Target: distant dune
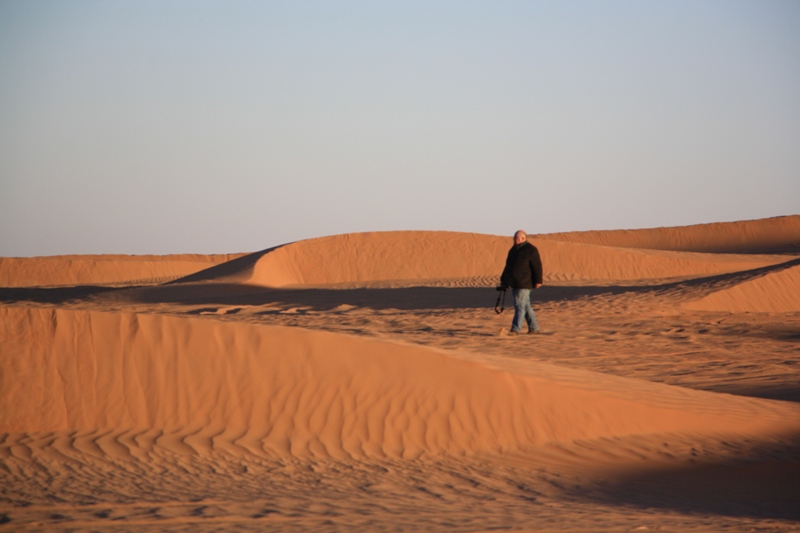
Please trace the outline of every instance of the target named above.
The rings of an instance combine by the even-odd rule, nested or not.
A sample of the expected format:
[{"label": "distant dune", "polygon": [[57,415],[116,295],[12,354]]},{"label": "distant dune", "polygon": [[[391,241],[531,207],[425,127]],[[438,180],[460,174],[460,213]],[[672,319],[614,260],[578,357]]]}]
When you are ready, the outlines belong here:
[{"label": "distant dune", "polygon": [[[62,256],[35,258],[0,258],[0,286],[12,287],[90,284],[155,283],[176,280],[183,282],[203,281],[223,283],[244,283],[272,287],[366,283],[391,280],[426,282],[459,279],[474,285],[492,285],[496,282],[511,243],[511,237],[452,232],[418,231],[398,231],[338,235],[305,240],[250,254],[142,256]],[[762,220],[655,229],[565,233],[533,236],[531,240],[541,251],[545,267],[546,281],[622,281],[690,277],[719,274],[757,268],[784,262],[786,258],[774,253],[794,250],[800,255],[800,215]]]},{"label": "distant dune", "polygon": [[76,255],[22,258],[0,258],[0,287],[67,286],[86,284],[157,283],[181,277],[235,258],[243,254],[219,254],[215,255],[182,254],[165,256],[143,255]]},{"label": "distant dune", "polygon": [[[468,233],[415,231],[411,232],[382,232],[339,235],[301,241],[242,258],[238,262],[209,269],[177,281],[207,281],[231,283],[244,283],[272,287],[365,283],[390,280],[434,281],[448,279],[466,279],[477,285],[497,284],[512,238]],[[786,256],[772,255],[699,253],[682,251],[644,250],[645,246],[625,248],[553,240],[549,238],[531,238],[542,254],[546,282],[563,281],[623,281],[704,276],[758,268],[787,261]],[[784,234],[793,236],[794,242],[800,242],[800,223],[795,233],[791,233],[795,218],[787,218],[790,227]],[[744,241],[750,226],[736,223],[728,233],[745,232],[740,237]],[[658,230],[644,230],[643,237],[671,233],[670,229]],[[705,240],[712,241],[714,235],[705,235]],[[646,244],[644,237],[639,244]]]},{"label": "distant dune", "polygon": [[800,254],[800,215],[778,217],[745,221],[704,224],[676,227],[628,230],[585,231],[539,235],[535,237],[544,239],[618,247],[697,252],[728,253],[738,254],[751,253],[767,254],[782,253]]}]

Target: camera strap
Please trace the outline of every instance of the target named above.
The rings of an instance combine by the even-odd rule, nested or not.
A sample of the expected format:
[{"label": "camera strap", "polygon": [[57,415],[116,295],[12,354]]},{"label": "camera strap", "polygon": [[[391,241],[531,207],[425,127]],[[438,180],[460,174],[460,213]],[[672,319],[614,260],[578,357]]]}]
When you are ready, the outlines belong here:
[{"label": "camera strap", "polygon": [[[499,290],[498,298],[495,306],[494,309],[497,314],[501,314],[504,310],[505,301],[505,297],[506,291],[502,290],[500,292]],[[502,305],[501,303],[502,300]]]}]

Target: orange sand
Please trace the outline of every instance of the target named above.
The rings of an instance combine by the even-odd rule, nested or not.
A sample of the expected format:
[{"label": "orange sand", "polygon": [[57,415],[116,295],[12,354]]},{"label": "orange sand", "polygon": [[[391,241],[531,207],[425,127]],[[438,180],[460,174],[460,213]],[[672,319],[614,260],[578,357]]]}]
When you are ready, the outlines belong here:
[{"label": "orange sand", "polygon": [[[663,229],[536,236],[546,269],[545,286],[532,294],[539,322],[553,336],[506,336],[511,313],[494,314],[495,285],[511,238],[443,232],[364,233],[311,239],[243,256],[95,257],[0,259],[0,403],[0,529],[28,530],[481,531],[631,531],[800,530],[796,501],[800,492],[800,281],[797,248],[800,238],[800,217]],[[91,292],[81,285],[107,285]]]},{"label": "orange sand", "polygon": [[782,432],[800,429],[800,408],[792,405],[765,405],[753,400],[653,385],[643,388],[638,381],[573,370],[566,378],[555,374],[545,363],[534,366],[535,377],[502,372],[431,349],[296,328],[234,324],[165,316],[40,309],[2,308],[4,358],[15,371],[2,375],[0,403],[15,407],[0,416],[0,432],[108,431],[122,433],[156,428],[201,451],[212,451],[220,440],[259,453],[344,459],[367,457],[415,458],[423,454],[493,452],[522,449],[548,443],[678,431],[743,433]]},{"label": "orange sand", "polygon": [[[496,282],[510,246],[508,237],[442,232],[379,232],[331,236],[289,244],[266,254],[254,254],[253,260],[234,270],[223,266],[190,277],[185,280],[251,284],[272,287],[340,284],[366,284],[376,281],[405,281],[409,284],[418,285],[441,280],[463,280],[490,285]],[[696,254],[616,248],[584,244],[530,239],[539,249],[544,261],[546,281],[626,281],[707,275],[734,272],[786,262],[786,256],[765,255]]]},{"label": "orange sand", "polygon": [[800,253],[800,244],[797,239],[800,232],[800,215],[736,222],[704,224],[681,227],[629,230],[593,231],[566,233],[557,233],[539,236],[542,238],[568,242],[574,242],[631,248],[639,248],[680,251],[724,253]]},{"label": "orange sand", "polygon": [[185,254],[181,255],[157,256],[98,255],[92,256],[56,256],[32,258],[0,258],[0,287],[60,286],[67,286],[87,284],[101,285],[114,284],[146,284],[163,282],[190,274],[206,268],[210,265],[222,263],[237,257],[242,254],[228,254],[210,255]]},{"label": "orange sand", "polygon": [[794,266],[789,268],[775,272],[771,272],[759,277],[733,285],[729,288],[719,290],[700,299],[686,304],[687,309],[714,311],[725,311],[735,313],[758,312],[783,313],[800,312],[800,267]]}]

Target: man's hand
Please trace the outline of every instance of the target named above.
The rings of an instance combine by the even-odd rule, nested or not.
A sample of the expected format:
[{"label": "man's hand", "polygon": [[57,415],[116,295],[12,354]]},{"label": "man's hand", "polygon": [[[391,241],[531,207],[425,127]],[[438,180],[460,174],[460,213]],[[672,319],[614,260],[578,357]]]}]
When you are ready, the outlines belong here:
[{"label": "man's hand", "polygon": [[541,283],[537,283],[536,285],[535,283],[535,288],[537,289],[541,287],[542,285]]}]

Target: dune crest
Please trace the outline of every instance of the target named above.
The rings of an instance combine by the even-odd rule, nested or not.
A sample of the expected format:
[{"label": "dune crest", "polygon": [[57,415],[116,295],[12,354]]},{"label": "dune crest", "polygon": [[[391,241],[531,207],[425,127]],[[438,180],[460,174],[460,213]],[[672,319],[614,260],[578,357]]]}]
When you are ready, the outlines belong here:
[{"label": "dune crest", "polygon": [[733,433],[796,430],[800,424],[800,406],[694,391],[580,371],[552,371],[542,363],[541,376],[517,375],[462,360],[433,349],[316,331],[154,315],[7,307],[0,308],[4,361],[0,384],[0,433],[95,432],[101,434],[159,430],[163,439],[202,453],[220,447],[288,457],[375,457],[406,458],[426,455],[508,451],[547,443],[657,433]]},{"label": "dune crest", "polygon": [[686,226],[628,230],[583,231],[537,235],[537,238],[552,240],[628,248],[697,252],[728,253],[758,253],[762,254],[785,253],[800,253],[800,215],[786,216],[744,221],[690,225]]}]

